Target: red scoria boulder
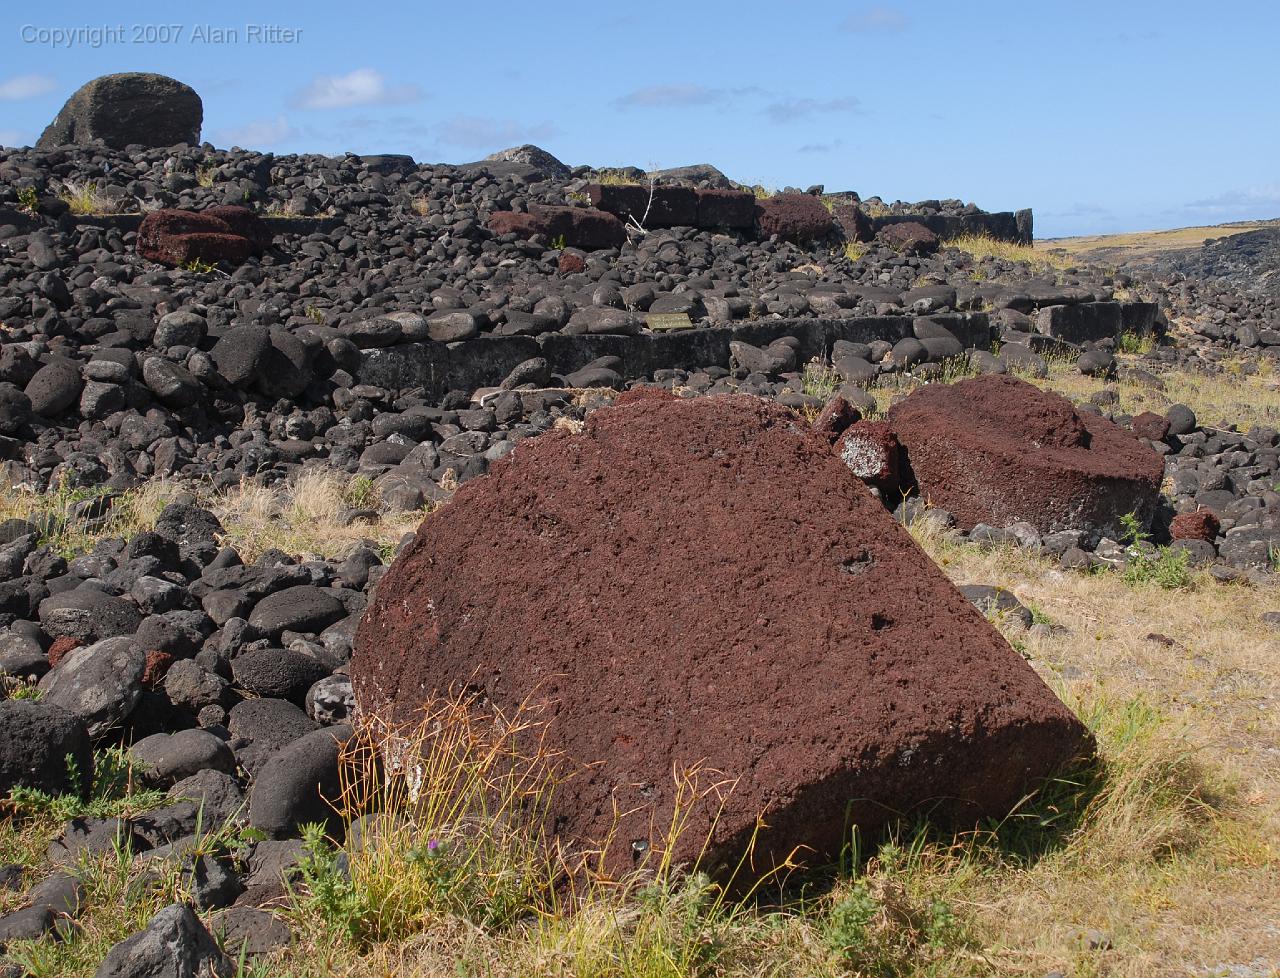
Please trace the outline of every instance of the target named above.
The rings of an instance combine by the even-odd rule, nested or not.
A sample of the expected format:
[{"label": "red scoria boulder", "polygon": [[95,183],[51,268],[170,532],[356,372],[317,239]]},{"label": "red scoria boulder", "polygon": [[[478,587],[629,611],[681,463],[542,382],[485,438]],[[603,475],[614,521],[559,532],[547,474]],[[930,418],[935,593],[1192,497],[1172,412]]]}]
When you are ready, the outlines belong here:
[{"label": "red scoria boulder", "polygon": [[835,220],[820,199],[810,194],[780,194],[757,202],[756,209],[757,221],[760,237],[765,238],[775,235],[784,240],[800,244],[807,244],[826,239],[835,233]]},{"label": "red scoria boulder", "polygon": [[1213,543],[1220,529],[1220,520],[1211,510],[1203,509],[1192,512],[1180,513],[1170,523],[1170,534],[1173,540],[1200,540]]},{"label": "red scoria boulder", "polygon": [[860,420],[847,428],[837,441],[835,449],[837,454],[852,473],[864,482],[883,493],[891,494],[900,486],[899,463],[900,446],[890,425],[881,421]]},{"label": "red scoria boulder", "polygon": [[233,206],[221,206],[198,212],[169,209],[162,209],[146,214],[138,228],[136,246],[139,255],[149,260],[173,266],[182,265],[197,259],[208,263],[240,265],[251,255],[259,255],[270,246],[272,234],[263,221],[249,209]]},{"label": "red scoria boulder", "polygon": [[566,246],[590,251],[618,247],[627,239],[623,223],[610,213],[593,208],[545,205],[532,205],[528,212],[498,211],[491,214],[488,223],[489,230],[498,235],[512,233],[525,238],[542,235],[550,244],[562,237]]},{"label": "red scoria boulder", "polygon": [[926,811],[936,819],[1005,815],[1032,783],[1092,746],[1086,730],[833,453],[830,442],[781,406],[745,395],[686,399],[646,390],[593,413],[580,436],[557,430],[521,446],[428,519],[383,579],[358,628],[351,673],[360,712],[411,723],[430,699],[465,688],[510,717],[526,699],[547,706],[546,747],[584,767],[554,793],[550,815],[563,840],[590,846],[614,834],[604,862],[608,872],[627,872],[638,854],[657,851],[675,804],[673,772],[701,764],[739,781],[721,808],[706,799],[693,805],[672,857],[688,864],[707,843],[702,867],[722,878],[738,861],[762,814],[766,823],[755,848],[755,872],[765,872],[798,848],[801,861],[830,862],[849,841],[852,824],[871,832],[893,817]]},{"label": "red scoria boulder", "polygon": [[1120,517],[1132,512],[1146,525],[1153,515],[1164,470],[1162,458],[1126,431],[1097,415],[1077,412],[1068,400],[1010,376],[988,375],[949,385],[924,386],[890,409],[889,421],[905,451],[910,477],[921,498],[952,513],[960,525],[968,529],[979,522],[1001,527],[1028,521],[1042,533],[1068,529],[1102,530],[1112,536],[1121,532]]},{"label": "red scoria boulder", "polygon": [[833,209],[833,214],[843,231],[847,240],[866,243],[873,240],[875,236],[874,225],[870,218],[859,206],[850,204],[838,204]]},{"label": "red scoria boulder", "polygon": [[1169,434],[1170,423],[1167,418],[1162,415],[1151,412],[1143,412],[1132,418],[1130,422],[1130,429],[1135,436],[1153,441],[1163,441]]},{"label": "red scoria boulder", "polygon": [[876,239],[899,252],[910,255],[927,255],[935,253],[940,248],[940,240],[934,232],[918,222],[901,222],[883,226],[876,235]]}]

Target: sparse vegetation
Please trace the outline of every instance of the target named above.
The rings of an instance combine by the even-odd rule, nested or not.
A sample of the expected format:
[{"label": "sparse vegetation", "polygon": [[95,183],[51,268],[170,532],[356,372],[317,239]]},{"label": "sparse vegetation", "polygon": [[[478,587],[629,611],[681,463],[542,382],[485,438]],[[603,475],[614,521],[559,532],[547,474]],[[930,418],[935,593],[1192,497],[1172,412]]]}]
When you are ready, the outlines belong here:
[{"label": "sparse vegetation", "polygon": [[198,186],[208,189],[213,187],[216,179],[218,167],[214,164],[205,164],[196,168],[196,181]]},{"label": "sparse vegetation", "polygon": [[647,186],[646,182],[642,179],[625,170],[613,168],[605,168],[595,171],[595,182],[602,185],[629,186]]},{"label": "sparse vegetation", "polygon": [[27,186],[19,189],[17,193],[17,197],[20,208],[29,212],[34,213],[37,209],[39,201],[39,196],[34,186]]},{"label": "sparse vegetation", "polygon": [[209,274],[217,271],[217,266],[202,259],[197,257],[183,262],[179,266],[182,270],[198,274]]},{"label": "sparse vegetation", "polygon": [[856,262],[862,259],[870,249],[869,244],[859,242],[851,241],[845,243],[843,250],[844,257],[852,262]]},{"label": "sparse vegetation", "polygon": [[1133,552],[1126,563],[1122,576],[1126,584],[1135,585],[1151,583],[1163,588],[1173,590],[1191,587],[1195,581],[1190,568],[1190,556],[1189,551],[1160,546],[1153,554],[1142,551]]},{"label": "sparse vegetation", "polygon": [[112,199],[101,192],[97,183],[89,181],[67,181],[62,183],[57,196],[68,205],[72,213],[78,215],[96,215],[110,213],[113,207]]},{"label": "sparse vegetation", "polygon": [[[370,777],[370,729],[353,747],[340,806],[348,823],[362,817],[358,843],[343,848],[314,828],[308,835],[309,858],[289,912],[298,940],[252,966],[261,975],[417,976],[422,974],[628,976],[872,975],[1040,976],[1049,971],[1156,978],[1186,964],[1252,960],[1258,924],[1280,910],[1273,839],[1280,824],[1280,786],[1260,747],[1280,734],[1275,718],[1243,707],[1276,687],[1269,635],[1250,613],[1275,597],[1208,581],[1191,590],[1117,587],[1114,575],[1052,575],[1042,559],[1009,547],[982,550],[951,542],[926,519],[910,529],[955,581],[985,581],[1011,589],[1052,632],[1021,634],[1020,649],[1096,733],[1101,757],[1042,786],[1007,819],[955,835],[930,826],[903,825],[883,839],[854,837],[840,866],[764,888],[764,900],[732,900],[698,873],[671,866],[620,883],[583,885],[570,905],[550,881],[563,878],[539,824],[559,771],[530,724],[512,723],[501,736],[453,719],[436,728],[452,731],[429,746],[410,730],[402,757],[426,756],[423,766],[393,765],[387,778]],[[182,874],[166,863],[157,874],[120,852],[85,866],[90,909],[71,941],[13,942],[7,954],[35,975],[91,976],[108,946],[140,928],[155,910],[185,894]],[[212,499],[229,535],[249,556],[269,546],[340,553],[339,538],[395,539],[398,526],[334,527],[334,512],[372,501],[373,482],[332,474],[322,481],[268,490],[243,488]],[[65,816],[134,814],[162,802],[131,779],[122,751],[100,759],[98,783],[89,802],[18,792],[13,816],[0,825],[0,860],[35,866]],[[230,853],[243,842],[235,828],[213,827],[204,847]],[[1155,628],[1186,645],[1181,652],[1143,640]],[[1110,948],[1102,952],[1078,936],[1089,929],[1106,935]],[[1225,898],[1239,908],[1227,917],[1213,909]],[[425,789],[411,802],[410,781]]]},{"label": "sparse vegetation", "polygon": [[986,234],[978,235],[968,234],[944,241],[944,247],[953,248],[966,253],[978,260],[992,259],[1029,264],[1045,270],[1060,269],[1070,267],[1074,264],[1070,259],[1051,252],[1039,251],[1030,245],[1024,245],[996,239]]},{"label": "sparse vegetation", "polygon": [[1117,348],[1119,352],[1129,355],[1141,356],[1151,352],[1156,347],[1156,337],[1150,333],[1138,333],[1127,330],[1118,337]]},{"label": "sparse vegetation", "polygon": [[816,358],[804,365],[802,377],[803,383],[802,389],[804,394],[817,398],[825,402],[833,396],[839,388],[842,381],[839,375],[831,365]]}]

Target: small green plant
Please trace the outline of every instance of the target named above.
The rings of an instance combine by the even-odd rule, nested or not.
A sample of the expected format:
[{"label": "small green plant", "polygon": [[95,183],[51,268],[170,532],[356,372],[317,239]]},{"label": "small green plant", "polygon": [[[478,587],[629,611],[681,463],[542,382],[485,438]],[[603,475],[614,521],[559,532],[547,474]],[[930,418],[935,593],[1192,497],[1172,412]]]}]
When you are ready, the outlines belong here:
[{"label": "small green plant", "polygon": [[1156,344],[1154,336],[1149,333],[1141,334],[1131,331],[1126,331],[1119,336],[1117,346],[1118,350],[1124,354],[1141,356],[1149,353],[1154,349]]},{"label": "small green plant", "polygon": [[33,213],[37,210],[39,199],[38,194],[35,188],[31,186],[27,186],[19,189],[17,194],[19,206],[23,209]]},{"label": "small green plant", "polygon": [[347,486],[344,493],[344,500],[352,509],[365,509],[376,508],[379,502],[379,494],[374,480],[367,476],[357,475]]},{"label": "small green plant", "polygon": [[309,305],[304,308],[304,315],[311,321],[320,325],[326,325],[326,319],[324,311],[315,306]]},{"label": "small green plant", "polygon": [[1185,589],[1193,584],[1194,578],[1190,568],[1190,551],[1165,547],[1158,547],[1153,555],[1139,550],[1131,553],[1123,571],[1122,578],[1129,585],[1152,583],[1164,589],[1171,590]]},{"label": "small green plant", "polygon": [[802,376],[802,389],[804,394],[817,398],[825,402],[833,396],[839,388],[841,381],[840,376],[832,366],[816,358],[805,365]]},{"label": "small green plant", "polygon": [[196,181],[199,186],[207,189],[213,187],[217,172],[217,166],[213,164],[207,164],[198,167],[196,171]]},{"label": "small green plant", "polygon": [[[111,747],[96,752],[93,785],[88,797],[83,799],[75,793],[56,795],[36,789],[19,786],[10,791],[7,804],[14,813],[30,818],[47,818],[59,822],[78,817],[106,818],[136,815],[161,806],[168,800],[163,791],[138,788],[135,783],[132,763],[125,748]],[[68,784],[78,784],[81,773],[69,754],[66,760]]]},{"label": "small green plant", "polygon": [[41,696],[41,691],[36,683],[24,681],[19,681],[18,684],[9,689],[8,694],[9,699],[18,700],[38,701]]},{"label": "small green plant", "polygon": [[198,274],[209,274],[217,270],[215,265],[197,257],[182,262],[179,266],[182,270]]},{"label": "small green plant", "polygon": [[551,242],[551,248],[554,250],[564,250],[567,246],[565,235],[562,233],[554,238]]},{"label": "small green plant", "polygon": [[845,243],[843,253],[845,258],[851,262],[856,262],[862,259],[866,255],[870,248],[869,244],[861,242],[852,241]]},{"label": "small green plant", "polygon": [[1036,604],[1027,600],[1023,605],[1030,611],[1032,618],[1032,623],[1052,626],[1054,623],[1051,617],[1046,613]]},{"label": "small green plant", "polygon": [[590,199],[589,195],[580,191],[575,191],[567,194],[566,197],[569,200],[581,203],[589,203]]},{"label": "small green plant", "polygon": [[1150,539],[1150,535],[1143,523],[1138,517],[1135,510],[1120,516],[1121,538],[1120,542],[1131,547],[1135,546]]}]

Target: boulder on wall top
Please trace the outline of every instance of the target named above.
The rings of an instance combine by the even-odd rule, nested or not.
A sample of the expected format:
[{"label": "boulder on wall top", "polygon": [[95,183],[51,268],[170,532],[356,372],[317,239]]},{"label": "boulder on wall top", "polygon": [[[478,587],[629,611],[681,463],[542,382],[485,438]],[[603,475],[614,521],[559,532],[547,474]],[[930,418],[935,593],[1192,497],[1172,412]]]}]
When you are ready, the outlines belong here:
[{"label": "boulder on wall top", "polygon": [[202,100],[191,87],[168,76],[153,73],[127,72],[100,76],[85,84],[71,96],[37,142],[37,149],[65,145],[89,145],[99,139],[114,150],[137,144],[146,147],[165,147],[183,143],[199,143],[203,114]]},{"label": "boulder on wall top", "polygon": [[753,854],[756,871],[778,866],[798,847],[807,861],[831,860],[849,840],[853,823],[868,831],[909,812],[962,820],[1007,813],[1033,782],[1091,748],[1088,732],[833,453],[829,441],[779,405],[739,395],[693,399],[645,390],[591,414],[582,435],[554,431],[520,447],[427,520],[383,580],[358,629],[351,674],[360,711],[390,722],[415,722],[424,705],[467,689],[507,716],[528,700],[548,707],[547,744],[584,768],[555,791],[551,815],[562,839],[591,848],[612,835],[604,866],[618,874],[661,846],[676,802],[673,772],[703,766],[737,782],[722,806],[706,798],[694,805],[672,856],[724,877],[765,820]]}]

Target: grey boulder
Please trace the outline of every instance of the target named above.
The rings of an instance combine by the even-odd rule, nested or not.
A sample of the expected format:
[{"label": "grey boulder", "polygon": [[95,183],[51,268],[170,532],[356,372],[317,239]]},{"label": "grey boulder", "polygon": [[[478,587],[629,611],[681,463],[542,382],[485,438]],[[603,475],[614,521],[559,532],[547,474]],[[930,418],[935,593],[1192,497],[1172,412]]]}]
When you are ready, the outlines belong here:
[{"label": "grey boulder", "polygon": [[43,702],[62,707],[78,717],[85,724],[89,737],[96,739],[120,725],[137,704],[142,694],[142,679],[146,665],[144,653],[135,648],[131,638],[114,637],[72,650],[39,684]]}]

